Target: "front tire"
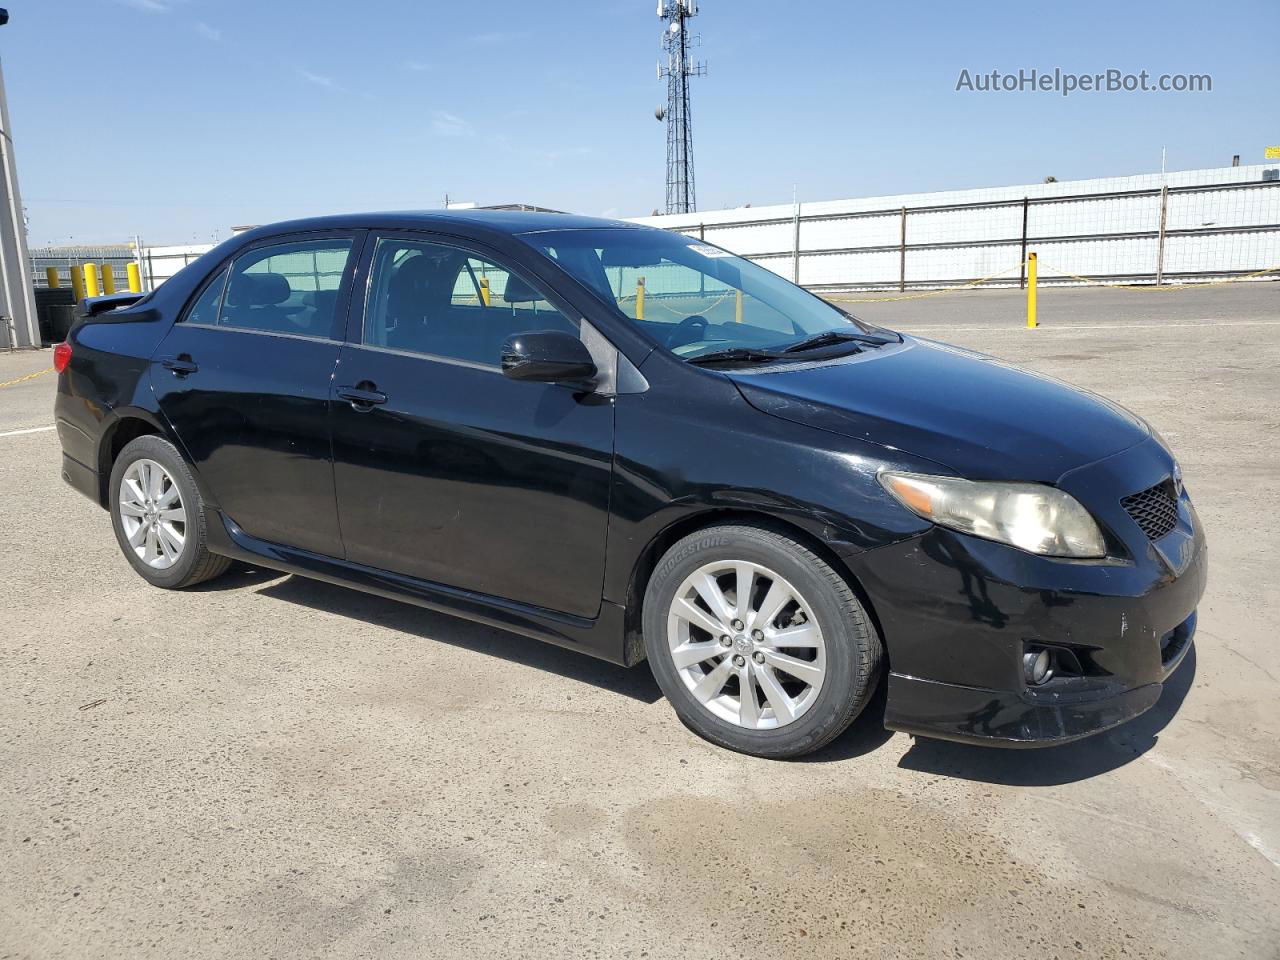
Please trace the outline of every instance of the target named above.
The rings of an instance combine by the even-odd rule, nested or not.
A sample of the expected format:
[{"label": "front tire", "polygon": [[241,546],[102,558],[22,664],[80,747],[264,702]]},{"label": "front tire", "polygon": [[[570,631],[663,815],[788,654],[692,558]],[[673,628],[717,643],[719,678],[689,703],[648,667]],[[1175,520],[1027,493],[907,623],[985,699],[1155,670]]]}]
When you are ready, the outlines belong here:
[{"label": "front tire", "polygon": [[865,707],[879,681],[882,647],[867,614],[847,582],[830,565],[798,541],[772,530],[742,525],[724,525],[699,531],[675,543],[659,562],[647,586],[642,616],[647,656],[657,682],[682,721],[699,736],[735,751],[776,759],[796,757],[821,748],[845,730]]},{"label": "front tire", "polygon": [[204,504],[187,465],[173,445],[161,437],[149,435],[130,441],[117,457],[109,480],[108,501],[115,536],[128,562],[149,584],[168,589],[181,589],[219,576],[230,566],[231,560],[207,550],[207,522]]}]

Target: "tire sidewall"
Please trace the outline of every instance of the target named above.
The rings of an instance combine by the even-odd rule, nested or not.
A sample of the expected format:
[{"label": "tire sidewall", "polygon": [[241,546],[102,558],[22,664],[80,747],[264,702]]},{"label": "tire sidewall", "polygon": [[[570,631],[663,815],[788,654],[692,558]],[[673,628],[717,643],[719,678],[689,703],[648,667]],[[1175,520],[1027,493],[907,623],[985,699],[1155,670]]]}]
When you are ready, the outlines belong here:
[{"label": "tire sidewall", "polygon": [[[154,585],[167,588],[177,587],[186,581],[201,558],[199,546],[205,542],[205,518],[202,500],[186,463],[171,443],[158,436],[148,435],[136,439],[127,444],[114,463],[109,481],[108,504],[113,530],[124,556],[137,573]],[[187,514],[187,528],[182,552],[177,562],[165,569],[157,569],[149,566],[136,555],[125,534],[119,509],[120,487],[124,474],[133,463],[142,459],[150,459],[160,464],[168,473],[177,487]]]},{"label": "tire sidewall", "polygon": [[[672,547],[655,568],[646,592],[642,622],[647,656],[656,679],[680,719],[703,738],[739,751],[768,756],[795,756],[827,741],[832,724],[844,722],[850,701],[865,696],[864,690],[873,678],[860,676],[856,637],[851,635],[850,610],[842,604],[823,574],[801,555],[794,554],[768,534],[747,528],[727,528],[694,534]],[[686,578],[701,566],[721,560],[742,560],[757,563],[778,573],[802,594],[818,621],[824,640],[826,664],[824,682],[815,702],[799,720],[777,729],[750,731],[715,716],[695,699],[684,683],[671,660],[667,629],[668,614],[674,595]],[[855,601],[854,617],[863,616]]]}]

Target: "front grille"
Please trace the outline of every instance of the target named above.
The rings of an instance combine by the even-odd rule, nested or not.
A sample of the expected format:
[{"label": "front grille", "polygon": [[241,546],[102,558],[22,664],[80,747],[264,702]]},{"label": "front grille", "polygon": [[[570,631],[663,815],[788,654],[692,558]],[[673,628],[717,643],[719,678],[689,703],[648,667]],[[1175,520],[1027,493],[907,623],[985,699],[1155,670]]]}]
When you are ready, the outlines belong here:
[{"label": "front grille", "polygon": [[1170,533],[1176,526],[1178,514],[1177,498],[1168,479],[1140,492],[1122,498],[1121,505],[1151,541],[1156,541]]}]

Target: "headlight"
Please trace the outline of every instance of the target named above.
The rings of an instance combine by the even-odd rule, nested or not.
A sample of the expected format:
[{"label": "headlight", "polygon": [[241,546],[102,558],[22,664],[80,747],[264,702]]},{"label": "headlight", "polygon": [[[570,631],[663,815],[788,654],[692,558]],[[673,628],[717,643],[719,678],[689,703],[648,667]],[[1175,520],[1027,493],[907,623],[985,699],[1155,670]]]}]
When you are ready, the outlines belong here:
[{"label": "headlight", "polygon": [[1006,543],[1033,553],[1049,556],[1080,558],[1098,558],[1106,555],[1105,543],[1098,525],[1086,509],[1070,495],[1055,488],[1036,483],[976,482],[955,478],[883,471],[878,475],[882,485],[906,507],[927,520],[972,535]]}]

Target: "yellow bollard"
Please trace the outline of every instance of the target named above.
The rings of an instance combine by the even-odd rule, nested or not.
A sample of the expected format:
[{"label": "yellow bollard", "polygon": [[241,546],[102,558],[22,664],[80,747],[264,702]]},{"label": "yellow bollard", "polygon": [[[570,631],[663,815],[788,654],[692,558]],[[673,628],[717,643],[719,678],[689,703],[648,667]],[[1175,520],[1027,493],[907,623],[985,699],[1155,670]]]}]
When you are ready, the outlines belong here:
[{"label": "yellow bollard", "polygon": [[637,278],[636,307],[636,313],[635,318],[638,320],[644,320],[645,278],[642,276]]},{"label": "yellow bollard", "polygon": [[138,263],[134,262],[127,263],[127,281],[128,291],[132,293],[141,293],[142,289],[140,277],[140,271]]},{"label": "yellow bollard", "polygon": [[1029,329],[1038,327],[1037,314],[1037,255],[1033,252],[1027,254],[1027,315],[1026,324]]},{"label": "yellow bollard", "polygon": [[490,306],[490,292],[489,281],[487,277],[483,277],[479,279],[480,291],[480,297],[483,305],[486,307]]},{"label": "yellow bollard", "polygon": [[735,304],[735,322],[739,323],[743,322],[743,294],[740,289],[736,291]]},{"label": "yellow bollard", "polygon": [[101,269],[101,273],[103,293],[107,295],[115,294],[116,290],[113,265],[109,263],[104,263]]},{"label": "yellow bollard", "polygon": [[85,263],[84,268],[85,296],[91,298],[101,296],[99,281],[98,265],[94,263]]},{"label": "yellow bollard", "polygon": [[69,269],[70,279],[73,290],[73,296],[77,304],[85,297],[85,287],[82,268],[78,265],[72,265]]},{"label": "yellow bollard", "polygon": [[56,289],[60,288],[60,280],[58,268],[51,266],[46,268],[46,272],[47,284],[50,289]]}]

